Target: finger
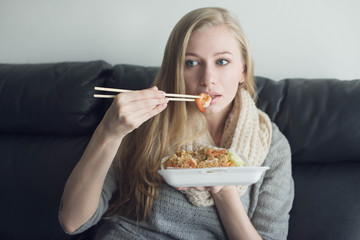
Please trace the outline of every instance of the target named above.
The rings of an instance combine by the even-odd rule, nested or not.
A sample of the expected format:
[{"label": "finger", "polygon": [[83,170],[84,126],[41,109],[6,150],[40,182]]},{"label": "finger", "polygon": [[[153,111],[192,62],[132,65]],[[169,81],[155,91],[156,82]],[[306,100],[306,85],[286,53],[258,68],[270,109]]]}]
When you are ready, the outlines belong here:
[{"label": "finger", "polygon": [[144,122],[165,110],[167,106],[167,103],[165,103],[160,105],[159,105],[155,107],[149,111],[145,112],[145,113],[138,116],[139,121],[143,123]]},{"label": "finger", "polygon": [[118,94],[115,99],[120,102],[129,102],[143,99],[143,100],[155,98],[164,98],[165,96],[165,92],[161,91],[158,90],[156,86],[153,87],[148,89],[140,90],[135,90],[130,92],[122,93]]},{"label": "finger", "polygon": [[195,187],[196,190],[201,191],[210,191],[212,193],[217,193],[224,187],[222,186],[203,186],[201,187]]},{"label": "finger", "polygon": [[214,187],[210,187],[210,192],[213,193],[217,193],[221,191],[223,187],[224,186],[212,186]]},{"label": "finger", "polygon": [[161,104],[150,110],[148,110],[144,111],[144,110],[131,113],[127,115],[121,117],[123,124],[128,125],[129,127],[134,129],[137,128],[143,123],[149,119],[157,114],[158,114],[166,108],[167,104]]},{"label": "finger", "polygon": [[142,111],[147,112],[151,110],[157,106],[163,104],[168,103],[169,100],[168,99],[164,97],[165,98],[155,98],[149,99],[143,100],[145,99],[137,100],[125,103],[120,103],[120,107],[119,105],[120,110],[124,113],[129,112],[133,112]]},{"label": "finger", "polygon": [[208,187],[194,187],[196,190],[201,191],[208,191],[209,190]]}]

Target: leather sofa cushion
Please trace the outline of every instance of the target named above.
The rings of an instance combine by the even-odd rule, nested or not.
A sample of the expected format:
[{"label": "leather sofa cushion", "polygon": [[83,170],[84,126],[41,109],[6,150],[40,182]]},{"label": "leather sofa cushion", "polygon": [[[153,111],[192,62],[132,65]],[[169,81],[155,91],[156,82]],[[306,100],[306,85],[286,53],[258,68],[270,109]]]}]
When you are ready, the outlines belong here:
[{"label": "leather sofa cushion", "polygon": [[293,162],[298,163],[325,163],[349,161],[360,161],[360,150],[359,146],[360,138],[360,111],[359,107],[360,99],[360,81],[341,81],[333,79],[287,79],[276,82],[265,78],[257,78],[258,88],[260,100],[257,105],[263,110],[268,113],[271,119],[278,124],[279,128],[286,136],[290,143],[292,152]]},{"label": "leather sofa cushion", "polygon": [[358,162],[340,162],[327,164],[319,163],[293,163],[293,177],[295,181],[295,197],[292,209],[290,213],[290,222],[288,239],[296,240],[311,239],[360,239],[360,233],[358,227],[360,224],[359,212],[360,214],[360,205],[358,202],[360,198],[359,184],[360,178],[360,166]]},{"label": "leather sofa cushion", "polygon": [[12,134],[0,133],[0,147],[1,157],[0,178],[2,195],[1,200],[2,207],[1,214],[3,225],[1,229],[1,239],[48,239],[59,240],[72,239],[72,237],[66,235],[60,225],[58,219],[58,213],[59,205],[65,182],[81,156],[90,138],[89,136],[74,136],[70,137],[51,135],[23,134]]},{"label": "leather sofa cushion", "polygon": [[2,115],[0,119],[0,132],[36,133],[41,134],[76,135],[87,133],[95,127],[102,117],[101,101],[91,97],[94,93],[94,86],[103,84],[106,79],[110,77],[111,71],[111,65],[102,61],[97,61],[93,62],[73,62],[50,64],[1,64],[0,67],[0,100],[2,103],[0,106],[0,111]]}]

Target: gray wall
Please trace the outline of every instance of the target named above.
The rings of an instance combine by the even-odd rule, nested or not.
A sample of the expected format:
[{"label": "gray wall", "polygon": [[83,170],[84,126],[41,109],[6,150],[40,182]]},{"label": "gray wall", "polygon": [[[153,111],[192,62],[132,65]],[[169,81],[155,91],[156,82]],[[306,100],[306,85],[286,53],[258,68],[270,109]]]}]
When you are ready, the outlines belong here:
[{"label": "gray wall", "polygon": [[321,78],[326,77],[345,79],[360,78],[360,1],[354,0],[251,0],[228,0],[222,1],[206,0],[147,0],[140,1],[108,0],[0,0],[0,63],[30,63],[97,60],[101,59],[113,64],[123,63],[153,66],[160,66],[164,48],[171,29],[184,14],[193,9],[206,6],[215,6],[224,7],[232,11],[240,21],[249,41],[255,62],[255,74],[272,78],[276,80],[289,77]]}]

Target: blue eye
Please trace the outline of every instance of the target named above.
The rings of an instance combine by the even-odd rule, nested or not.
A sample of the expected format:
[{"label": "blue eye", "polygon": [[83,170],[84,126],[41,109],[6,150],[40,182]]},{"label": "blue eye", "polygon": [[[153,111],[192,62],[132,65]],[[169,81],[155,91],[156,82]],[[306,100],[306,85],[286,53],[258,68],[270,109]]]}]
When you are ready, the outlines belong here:
[{"label": "blue eye", "polygon": [[221,65],[225,65],[229,63],[229,61],[225,59],[219,59],[218,61],[217,59],[217,64]]},{"label": "blue eye", "polygon": [[191,60],[187,60],[186,62],[186,66],[191,67],[198,65],[198,62]]}]

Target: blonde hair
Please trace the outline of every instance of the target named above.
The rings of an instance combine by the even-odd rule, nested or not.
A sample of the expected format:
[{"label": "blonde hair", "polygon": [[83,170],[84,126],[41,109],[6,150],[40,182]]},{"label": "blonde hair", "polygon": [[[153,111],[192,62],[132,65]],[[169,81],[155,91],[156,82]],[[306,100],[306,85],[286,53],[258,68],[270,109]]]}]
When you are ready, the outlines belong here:
[{"label": "blonde hair", "polygon": [[[123,140],[113,163],[116,173],[119,187],[109,207],[108,215],[118,214],[139,221],[145,220],[149,216],[153,203],[157,196],[158,190],[162,181],[157,171],[160,167],[161,159],[179,149],[185,144],[199,137],[206,129],[206,121],[202,114],[196,109],[195,104],[180,102],[170,102],[164,111],[144,123],[137,129],[126,136]],[[183,73],[187,46],[190,37],[193,32],[205,27],[210,27],[223,24],[227,26],[239,43],[246,71],[246,78],[242,86],[255,98],[255,89],[252,59],[242,30],[236,19],[229,14],[224,8],[201,8],[192,11],[185,15],[175,26],[169,37],[165,50],[162,65],[153,84],[165,92],[182,93],[186,92]],[[196,133],[189,131],[189,127],[195,124],[201,126]]]}]

